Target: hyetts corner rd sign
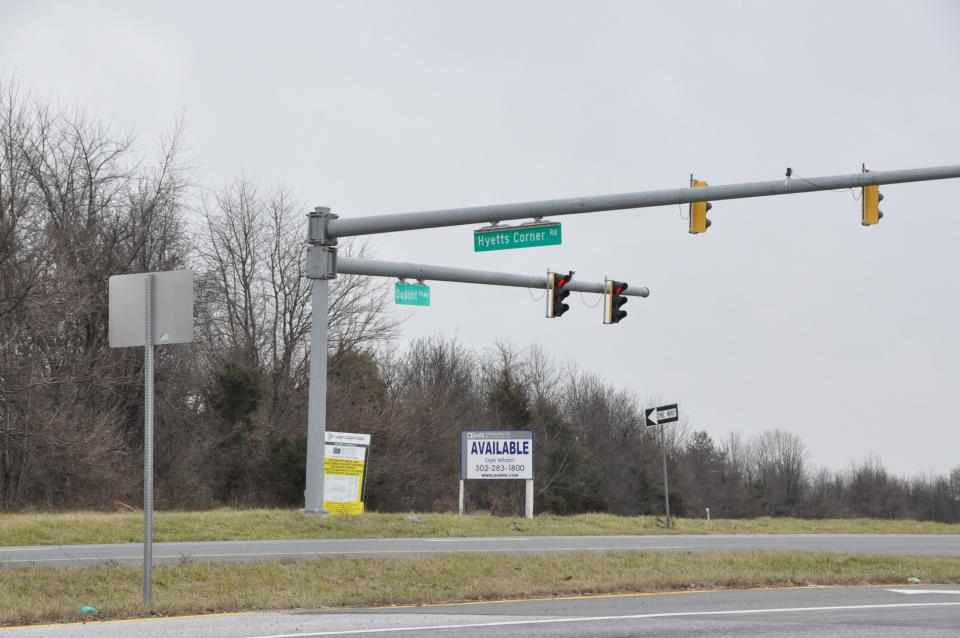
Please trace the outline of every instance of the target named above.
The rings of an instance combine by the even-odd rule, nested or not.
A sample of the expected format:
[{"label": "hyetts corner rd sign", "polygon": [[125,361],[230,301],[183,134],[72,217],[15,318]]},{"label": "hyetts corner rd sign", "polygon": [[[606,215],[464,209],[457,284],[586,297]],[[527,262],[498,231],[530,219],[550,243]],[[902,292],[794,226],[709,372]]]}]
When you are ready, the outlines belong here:
[{"label": "hyetts corner rd sign", "polygon": [[646,426],[650,427],[679,421],[677,404],[670,404],[654,408],[645,409]]},{"label": "hyetts corner rd sign", "polygon": [[528,223],[518,226],[494,226],[474,230],[474,252],[481,252],[499,250],[558,245],[562,243],[561,224],[556,222]]}]

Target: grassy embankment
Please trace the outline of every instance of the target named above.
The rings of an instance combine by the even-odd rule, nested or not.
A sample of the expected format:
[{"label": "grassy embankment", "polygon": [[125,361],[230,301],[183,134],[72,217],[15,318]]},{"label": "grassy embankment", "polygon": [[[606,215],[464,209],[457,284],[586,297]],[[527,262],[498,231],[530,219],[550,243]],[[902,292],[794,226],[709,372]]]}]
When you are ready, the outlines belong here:
[{"label": "grassy embankment", "polygon": [[[408,604],[583,594],[670,591],[714,588],[905,583],[911,575],[927,582],[960,583],[960,558],[891,557],[775,552],[732,554],[670,554],[666,553],[580,554],[526,557],[462,555],[438,556],[415,561],[399,559],[338,559],[250,564],[189,563],[155,567],[154,612],[161,615],[243,610]],[[100,609],[99,619],[112,619],[142,615],[140,568],[111,566],[79,569],[64,568],[0,570],[0,625],[80,620],[79,607],[90,604]]]},{"label": "grassy embankment", "polygon": [[[675,529],[665,529],[661,520],[653,516],[628,517],[600,514],[565,516],[541,515],[532,520],[479,514],[460,517],[454,514],[422,514],[418,515],[369,513],[362,516],[321,518],[304,515],[294,510],[242,510],[220,509],[201,512],[160,512],[155,515],[155,541],[262,540],[322,538],[577,535],[692,534],[736,533],[884,533],[959,534],[960,525],[928,522],[862,519],[808,520],[785,518],[768,518],[733,520],[677,519]],[[0,514],[0,546],[131,543],[142,541],[142,512],[115,513],[66,513]]]}]

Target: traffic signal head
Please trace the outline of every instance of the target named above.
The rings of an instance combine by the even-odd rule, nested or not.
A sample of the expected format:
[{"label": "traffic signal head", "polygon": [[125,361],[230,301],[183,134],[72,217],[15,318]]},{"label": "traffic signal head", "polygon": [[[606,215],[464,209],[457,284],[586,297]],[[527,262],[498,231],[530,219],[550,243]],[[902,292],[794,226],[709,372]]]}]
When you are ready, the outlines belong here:
[{"label": "traffic signal head", "polygon": [[[711,225],[711,221],[707,217],[707,213],[713,206],[708,202],[691,202],[689,208],[689,233],[694,234],[705,233]],[[707,182],[698,180],[691,180],[691,187],[704,187],[708,185]]]},{"label": "traffic signal head", "polygon": [[883,215],[879,208],[879,203],[883,200],[883,196],[879,191],[879,186],[867,186],[862,188],[862,225],[866,226],[878,224]]},{"label": "traffic signal head", "polygon": [[566,289],[566,285],[572,280],[573,271],[569,271],[567,274],[555,273],[548,273],[547,289],[547,318],[556,318],[561,316],[569,309],[569,305],[563,302],[570,294],[570,290]]},{"label": "traffic signal head", "polygon": [[[864,186],[862,189],[861,199],[862,209],[862,225],[867,226],[878,224],[883,215],[882,211],[879,210],[879,204],[883,197],[879,190],[879,186]],[[871,172],[864,167],[862,172]]]},{"label": "traffic signal head", "polygon": [[609,324],[617,323],[627,316],[627,312],[620,309],[628,300],[623,294],[628,287],[628,283],[615,281],[607,281],[607,301],[605,311],[604,323]]}]

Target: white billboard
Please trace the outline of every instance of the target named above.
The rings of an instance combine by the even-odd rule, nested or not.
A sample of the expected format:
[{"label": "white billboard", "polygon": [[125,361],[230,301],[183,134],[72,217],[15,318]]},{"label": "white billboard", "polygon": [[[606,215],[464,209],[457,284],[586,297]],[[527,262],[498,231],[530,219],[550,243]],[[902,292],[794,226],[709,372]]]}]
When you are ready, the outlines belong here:
[{"label": "white billboard", "polygon": [[486,479],[501,479],[534,480],[534,436],[533,431],[476,430],[474,431],[461,431],[461,480]]}]

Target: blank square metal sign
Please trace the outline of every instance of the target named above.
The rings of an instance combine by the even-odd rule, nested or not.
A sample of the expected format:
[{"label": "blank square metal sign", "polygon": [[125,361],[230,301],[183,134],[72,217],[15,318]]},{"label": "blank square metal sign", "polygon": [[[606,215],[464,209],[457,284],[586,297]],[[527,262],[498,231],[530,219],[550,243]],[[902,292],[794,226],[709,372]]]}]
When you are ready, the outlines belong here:
[{"label": "blank square metal sign", "polygon": [[[154,343],[158,345],[192,342],[193,336],[193,272],[184,270],[153,273]],[[145,346],[145,289],[148,272],[136,274],[111,276],[109,280],[109,341],[111,347]]]}]

